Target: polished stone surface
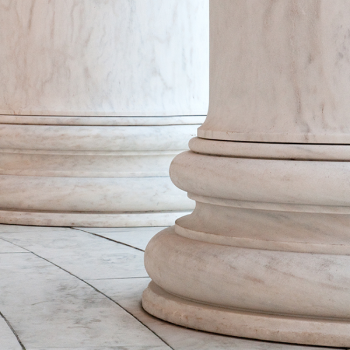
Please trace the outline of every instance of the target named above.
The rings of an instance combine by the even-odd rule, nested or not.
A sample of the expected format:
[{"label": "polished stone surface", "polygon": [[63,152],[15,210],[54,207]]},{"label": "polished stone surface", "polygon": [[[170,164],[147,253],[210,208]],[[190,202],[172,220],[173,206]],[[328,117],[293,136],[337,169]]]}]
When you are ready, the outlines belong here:
[{"label": "polished stone surface", "polygon": [[[149,315],[141,307],[141,295],[150,280],[143,272],[143,263],[141,259],[130,262],[130,256],[141,255],[146,241],[161,228],[122,228],[108,229],[88,228],[92,233],[84,232],[85,228],[32,227],[5,225],[0,225],[0,240],[1,244],[0,263],[0,311],[11,325],[26,350],[161,350],[165,349],[184,350],[312,350],[310,347],[264,342],[223,336],[187,329],[164,322]],[[7,323],[0,316],[0,349],[13,350],[22,349]]]},{"label": "polished stone surface", "polygon": [[210,79],[210,106],[207,120],[199,130],[198,136],[205,138],[238,141],[270,142],[350,144],[350,125],[348,115],[350,104],[349,27],[350,3],[346,0],[272,1],[211,0],[210,14],[211,23],[215,23],[215,29],[210,35],[211,64]]}]

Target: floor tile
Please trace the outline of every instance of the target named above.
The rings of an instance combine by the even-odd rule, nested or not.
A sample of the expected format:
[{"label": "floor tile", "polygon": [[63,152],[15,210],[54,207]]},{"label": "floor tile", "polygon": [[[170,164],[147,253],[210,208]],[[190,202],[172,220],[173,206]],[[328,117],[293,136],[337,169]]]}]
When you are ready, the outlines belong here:
[{"label": "floor tile", "polygon": [[82,279],[142,277],[148,276],[144,268],[143,257],[143,252],[127,246],[110,241],[88,233],[72,229],[68,229],[63,231],[56,230],[52,231],[29,231],[17,233],[0,233],[0,237],[31,251],[45,258],[63,268]]},{"label": "floor tile", "polygon": [[[54,348],[50,347],[40,348],[26,348],[26,350],[161,350],[165,349],[164,347],[154,346],[127,346],[129,347],[121,346],[114,346],[112,347],[88,347],[80,348],[82,347],[76,348],[58,348],[54,347]],[[166,348],[169,349],[171,348]]]},{"label": "floor tile", "polygon": [[71,229],[68,227],[56,227],[36,226],[30,226],[14,225],[0,224],[0,233],[15,233],[36,232],[42,232],[63,231],[68,231]]},{"label": "floor tile", "polygon": [[[32,254],[28,258],[28,254],[2,254],[0,266],[5,268],[1,271],[1,281],[0,309],[12,326],[27,349],[70,349],[96,349],[100,350],[111,349],[169,349],[166,345],[154,334],[119,306],[80,280]],[[47,265],[46,271],[48,276],[38,267]],[[57,272],[58,280],[53,280],[52,276]],[[67,274],[66,279],[59,279],[63,273]]]},{"label": "floor tile", "polygon": [[[154,228],[80,229],[14,226],[0,224],[0,310],[8,320],[28,350],[161,350],[165,349],[184,350],[311,350],[315,347],[280,344],[222,336],[183,328],[164,322],[149,315],[141,308],[141,294],[150,281],[143,266],[143,252],[139,249],[144,249],[149,239],[163,228]],[[1,344],[12,334],[0,324],[0,350],[21,350]],[[82,231],[88,230],[102,237]],[[118,243],[102,238],[104,237],[123,243]],[[106,295],[117,302],[109,300]]]},{"label": "floor tile", "polygon": [[0,349],[5,350],[22,350],[22,348],[18,341],[16,337],[4,319],[3,319],[0,314]]},{"label": "floor tile", "polygon": [[3,240],[0,237],[0,254],[5,253],[27,253],[27,251],[13,244]]},{"label": "floor tile", "polygon": [[[91,281],[93,285],[115,300],[127,310],[144,323],[170,345],[174,350],[217,350],[276,350],[311,350],[315,349],[314,347],[290,345],[258,341],[217,335],[188,329],[170,324],[157,319],[149,315],[142,309],[140,301],[142,293],[150,281],[150,279],[128,279],[124,280],[105,280]],[[326,349],[319,346],[317,349]]]},{"label": "floor tile", "polygon": [[116,241],[121,242],[140,249],[145,250],[148,243],[153,236],[167,227],[138,227],[136,228],[76,228],[84,231],[94,233],[99,235]]}]

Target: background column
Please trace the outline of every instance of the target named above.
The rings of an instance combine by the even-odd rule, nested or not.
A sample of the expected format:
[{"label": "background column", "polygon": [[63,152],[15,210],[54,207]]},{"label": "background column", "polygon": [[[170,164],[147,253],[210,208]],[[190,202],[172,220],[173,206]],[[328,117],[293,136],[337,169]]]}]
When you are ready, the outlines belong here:
[{"label": "background column", "polygon": [[207,110],[208,86],[208,2],[204,0],[109,0],[105,1],[65,0],[54,1],[40,0],[0,1],[0,222],[5,223],[42,225],[121,226],[168,225],[182,213],[193,209],[194,204],[171,183],[168,174],[170,162],[177,153],[186,149],[188,141],[203,120]]}]

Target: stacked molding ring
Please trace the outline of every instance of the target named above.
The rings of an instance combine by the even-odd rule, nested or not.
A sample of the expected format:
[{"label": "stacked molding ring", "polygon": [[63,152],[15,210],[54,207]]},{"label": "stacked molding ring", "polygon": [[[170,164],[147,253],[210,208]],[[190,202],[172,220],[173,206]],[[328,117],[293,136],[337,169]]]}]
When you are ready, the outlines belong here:
[{"label": "stacked molding ring", "polygon": [[[190,141],[191,150],[175,157],[170,170],[171,178],[176,186],[188,192],[190,198],[196,200],[196,207],[192,214],[177,219],[175,226],[166,229],[152,238],[145,252],[145,266],[152,281],[143,294],[143,307],[151,314],[167,321],[187,327],[222,334],[282,342],[343,347],[350,345],[350,269],[350,246],[348,236],[350,221],[349,197],[350,185],[348,178],[350,167],[349,161],[334,161],[333,145],[319,145],[313,161],[302,159],[316,146],[312,145],[286,145],[286,155],[271,159],[252,157],[251,151],[255,146],[256,154],[262,154],[268,145],[249,145],[245,143],[197,139]],[[339,146],[338,155],[349,153],[350,146]],[[219,156],[221,148],[226,150],[224,155]],[[279,144],[269,146],[278,149]],[[289,159],[292,152],[294,160]]]}]

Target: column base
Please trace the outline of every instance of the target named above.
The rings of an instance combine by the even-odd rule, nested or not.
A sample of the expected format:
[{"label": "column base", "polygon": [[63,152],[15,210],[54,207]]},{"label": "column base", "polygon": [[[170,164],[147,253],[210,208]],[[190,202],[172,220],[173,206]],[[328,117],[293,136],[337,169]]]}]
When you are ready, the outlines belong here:
[{"label": "column base", "polygon": [[217,333],[225,335],[248,338],[279,342],[337,347],[347,347],[350,343],[350,322],[345,322],[321,319],[301,318],[268,314],[247,312],[243,310],[228,309],[199,303],[174,296],[158,286],[152,281],[144,292],[142,298],[142,306],[147,312],[156,317],[178,325],[203,331]]},{"label": "column base", "polygon": [[[0,223],[26,225],[59,226],[115,227],[152,226],[171,226],[176,218],[194,209],[194,203],[170,181],[168,169],[173,158],[182,150],[187,148],[187,141],[195,132],[198,125],[186,124],[187,117],[169,117],[175,125],[161,125],[163,119],[170,123],[166,118],[158,118],[158,126],[153,118],[121,118],[124,120],[103,118],[99,125],[92,125],[98,121],[92,117],[85,122],[85,117],[65,117],[65,125],[46,124],[60,121],[60,117],[39,117],[23,116],[15,119],[16,123],[12,124],[0,124]],[[127,122],[144,124],[127,126]],[[190,122],[197,121],[189,117]],[[19,125],[20,119],[25,124]]]},{"label": "column base", "polygon": [[71,212],[51,212],[29,211],[5,210],[0,210],[0,223],[5,224],[27,225],[44,226],[70,226],[91,227],[136,227],[159,226],[170,226],[178,217],[191,213],[184,211],[157,212],[129,213],[116,213],[82,212],[73,213]]}]

